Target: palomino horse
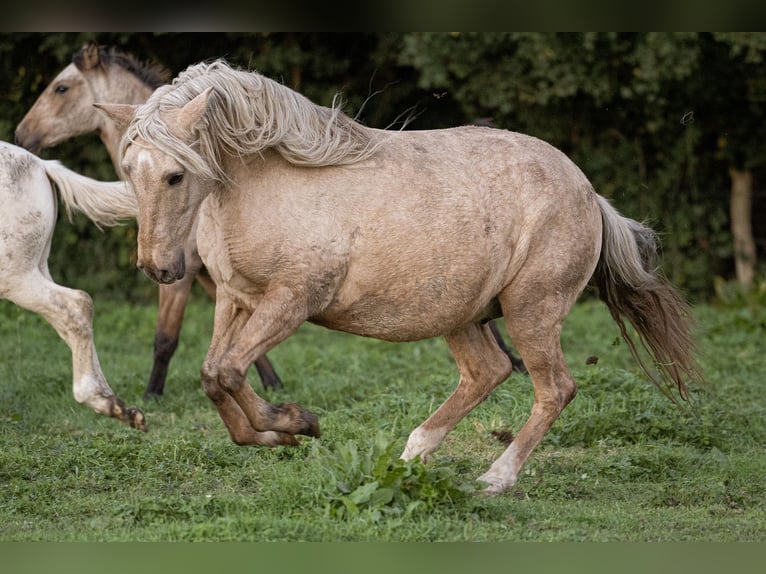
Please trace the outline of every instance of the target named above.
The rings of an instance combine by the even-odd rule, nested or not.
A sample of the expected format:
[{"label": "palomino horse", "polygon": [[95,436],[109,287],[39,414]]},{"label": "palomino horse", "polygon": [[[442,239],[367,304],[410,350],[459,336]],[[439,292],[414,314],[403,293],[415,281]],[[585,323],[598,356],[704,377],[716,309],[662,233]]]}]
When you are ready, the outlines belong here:
[{"label": "palomino horse", "polygon": [[[161,67],[140,62],[131,55],[89,43],[74,54],[73,61],[60,72],[38,98],[16,129],[16,143],[35,153],[73,137],[96,131],[106,147],[118,174],[117,153],[122,131],[93,107],[93,102],[136,104],[145,102],[154,89],[168,81],[168,74]],[[186,259],[189,271],[184,279],[172,285],[160,285],[159,290],[159,310],[154,341],[154,361],[144,398],[162,395],[170,361],[178,345],[179,335],[188,298],[195,278],[200,282],[211,298],[215,298],[215,285],[210,279],[197,252],[194,234],[190,236],[186,247]],[[282,382],[265,354],[254,362],[265,387],[282,388]]]},{"label": "palomino horse", "polygon": [[110,388],[101,369],[94,342],[92,325],[93,309],[92,301],[87,293],[63,287],[52,281],[47,262],[57,214],[56,186],[59,198],[70,215],[73,210],[82,212],[98,225],[114,225],[119,219],[134,218],[137,212],[135,196],[125,182],[99,182],[72,172],[57,162],[42,160],[23,149],[0,141],[0,203],[3,207],[0,217],[0,259],[3,263],[0,275],[0,297],[39,314],[49,322],[72,351],[74,397],[100,414],[117,419],[137,429],[146,430],[145,417],[139,409],[127,406]]},{"label": "palomino horse", "polygon": [[687,307],[675,290],[655,271],[656,238],[652,230],[619,214],[565,155],[547,143],[522,134],[474,126],[441,130],[391,132],[366,128],[335,109],[317,106],[301,95],[258,74],[235,70],[222,61],[192,65],[169,85],[159,88],[143,106],[101,106],[116,122],[129,125],[121,144],[122,169],[136,190],[138,205],[138,264],[152,279],[167,284],[185,277],[184,243],[200,213],[196,231],[199,251],[218,286],[213,337],[201,371],[202,384],[237,444],[295,444],[295,434],[320,435],[316,416],[295,404],[272,405],[257,396],[245,378],[248,363],[288,337],[305,321],[364,336],[391,341],[411,341],[444,335],[461,374],[455,392],[409,436],[402,458],[429,457],[452,428],[510,374],[511,365],[485,323],[501,316],[531,376],[536,396],[529,418],[505,451],[480,478],[489,493],[500,493],[515,483],[522,465],[577,391],[560,346],[561,323],[592,276],[627,341],[631,339],[621,317],[628,317],[656,363],[643,371],[669,394],[668,385],[686,396],[685,379],[700,379],[689,331]]}]

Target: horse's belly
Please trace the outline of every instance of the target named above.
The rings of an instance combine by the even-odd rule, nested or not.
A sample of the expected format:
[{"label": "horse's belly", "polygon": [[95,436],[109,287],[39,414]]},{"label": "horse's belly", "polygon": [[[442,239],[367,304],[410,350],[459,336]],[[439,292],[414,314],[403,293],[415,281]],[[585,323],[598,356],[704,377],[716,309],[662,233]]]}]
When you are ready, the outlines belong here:
[{"label": "horse's belly", "polygon": [[496,299],[477,290],[472,293],[450,287],[438,281],[422,282],[415,290],[377,290],[366,293],[359,293],[350,301],[343,301],[342,295],[321,313],[309,318],[313,322],[332,329],[389,341],[413,341],[443,335],[468,324],[500,316],[500,309]]}]

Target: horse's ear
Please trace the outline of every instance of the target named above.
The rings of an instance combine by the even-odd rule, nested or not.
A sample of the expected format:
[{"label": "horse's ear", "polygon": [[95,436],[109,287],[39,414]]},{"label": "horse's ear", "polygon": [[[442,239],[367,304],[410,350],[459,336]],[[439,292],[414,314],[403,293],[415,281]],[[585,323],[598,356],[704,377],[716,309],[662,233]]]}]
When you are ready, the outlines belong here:
[{"label": "horse's ear", "polygon": [[82,71],[92,69],[99,65],[100,61],[100,54],[99,47],[94,43],[90,42],[84,44],[80,50],[73,56],[73,62],[78,69]]},{"label": "horse's ear", "polygon": [[139,107],[137,105],[121,104],[93,103],[93,105],[114,122],[119,131],[125,131],[134,117],[135,110]]},{"label": "horse's ear", "polygon": [[207,108],[210,95],[213,89],[209,87],[191,100],[175,113],[169,125],[172,123],[172,127],[178,132],[185,133],[192,133],[194,128],[201,120]]}]

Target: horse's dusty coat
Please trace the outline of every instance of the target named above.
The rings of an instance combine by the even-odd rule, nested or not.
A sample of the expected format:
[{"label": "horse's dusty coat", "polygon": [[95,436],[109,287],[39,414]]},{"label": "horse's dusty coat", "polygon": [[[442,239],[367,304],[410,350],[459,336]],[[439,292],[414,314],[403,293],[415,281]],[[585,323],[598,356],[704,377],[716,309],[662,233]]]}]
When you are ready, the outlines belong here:
[{"label": "horse's dusty coat", "polygon": [[[466,325],[501,315],[497,295],[512,283],[528,258],[542,252],[554,254],[541,263],[540,277],[557,278],[566,260],[573,289],[582,288],[594,270],[600,247],[600,213],[588,181],[563,155],[538,139],[487,128],[462,128],[448,131],[381,134],[384,140],[374,158],[350,166],[297,168],[272,151],[246,165],[232,159],[227,172],[234,182],[227,190],[204,201],[198,234],[201,254],[218,284],[244,308],[252,308],[255,296],[280,283],[291,285],[297,301],[306,301],[305,318],[334,329],[395,341],[414,340],[447,334]],[[482,157],[519,158],[506,175],[493,173],[478,164],[444,166],[441,154],[460,157],[459,148],[473,147]],[[548,226],[560,213],[573,214],[582,224],[562,235]],[[539,190],[554,186],[568,191],[564,195],[541,194]],[[541,152],[553,155],[542,162],[536,158]]]},{"label": "horse's dusty coat", "polygon": [[535,401],[529,418],[502,456],[480,477],[489,492],[499,493],[514,484],[526,459],[577,391],[559,343],[564,318],[592,275],[631,349],[636,350],[620,316],[627,316],[654,357],[661,375],[684,391],[682,377],[696,377],[684,303],[654,269],[655,236],[649,228],[623,217],[592,189],[584,174],[561,152],[534,137],[478,127],[418,132],[385,132],[362,127],[336,111],[320,107],[275,82],[216,63],[192,66],[133,113],[125,108],[106,110],[122,121],[133,118],[122,144],[124,170],[134,185],[139,205],[139,262],[156,281],[170,282],[184,275],[183,244],[199,209],[197,240],[201,255],[219,287],[212,341],[202,369],[202,384],[237,444],[294,444],[294,434],[319,435],[317,417],[296,405],[270,405],[256,395],[245,379],[247,363],[291,335],[305,320],[357,334],[401,342],[444,335],[461,375],[456,391],[410,435],[402,457],[430,456],[450,430],[510,374],[510,360],[498,347],[485,321],[501,314],[535,385]]}]

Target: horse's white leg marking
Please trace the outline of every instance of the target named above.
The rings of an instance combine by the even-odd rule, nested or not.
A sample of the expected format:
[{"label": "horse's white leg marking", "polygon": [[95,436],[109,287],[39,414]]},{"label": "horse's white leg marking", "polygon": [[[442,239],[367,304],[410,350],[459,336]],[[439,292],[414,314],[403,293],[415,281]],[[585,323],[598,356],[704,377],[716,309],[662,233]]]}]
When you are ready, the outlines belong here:
[{"label": "horse's white leg marking", "polygon": [[410,460],[420,455],[423,462],[427,462],[430,456],[438,447],[451,429],[444,428],[432,429],[425,428],[421,425],[413,430],[410,434],[404,450],[401,456],[402,460]]},{"label": "horse's white leg marking", "polygon": [[450,397],[423,423],[411,432],[401,458],[408,460],[420,455],[425,461],[434,452],[444,438],[466,414],[487,397],[492,390],[510,375],[512,366],[507,355],[501,351],[488,325],[472,325],[445,338],[456,361],[460,374],[460,379],[457,387]]}]

